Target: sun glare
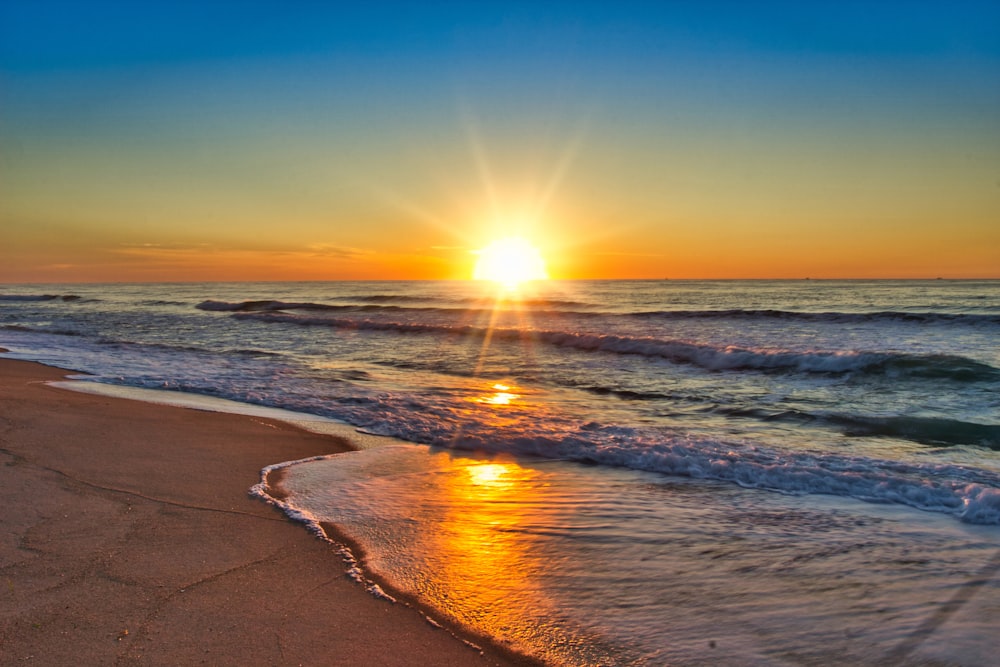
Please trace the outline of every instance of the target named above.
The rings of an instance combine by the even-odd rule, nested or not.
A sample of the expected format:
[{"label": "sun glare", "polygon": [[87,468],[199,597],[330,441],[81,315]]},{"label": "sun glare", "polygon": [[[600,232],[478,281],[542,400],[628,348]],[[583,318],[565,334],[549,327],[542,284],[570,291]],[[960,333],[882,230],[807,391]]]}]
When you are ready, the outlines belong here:
[{"label": "sun glare", "polygon": [[545,263],[538,249],[519,236],[495,240],[477,253],[479,257],[474,270],[473,278],[477,280],[486,280],[493,281],[512,290],[525,281],[543,280],[548,278]]}]

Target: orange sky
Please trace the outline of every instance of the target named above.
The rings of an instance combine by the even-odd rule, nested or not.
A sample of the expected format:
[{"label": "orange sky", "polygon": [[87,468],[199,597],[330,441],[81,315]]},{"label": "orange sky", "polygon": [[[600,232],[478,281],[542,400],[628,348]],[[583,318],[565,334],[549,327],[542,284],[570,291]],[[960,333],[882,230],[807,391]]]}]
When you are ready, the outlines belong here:
[{"label": "orange sky", "polygon": [[0,250],[0,282],[469,278],[479,249],[495,238],[522,234],[541,249],[553,278],[963,278],[1000,276],[1000,10],[986,3],[928,3],[910,14],[837,4],[838,13],[772,2],[721,14],[717,8],[585,5],[576,12],[517,3],[399,16],[362,8],[335,14],[319,8],[261,15],[158,5],[123,15],[111,3],[88,3],[86,19],[95,30],[79,32],[72,5],[57,13],[43,3],[5,3],[0,10]]}]

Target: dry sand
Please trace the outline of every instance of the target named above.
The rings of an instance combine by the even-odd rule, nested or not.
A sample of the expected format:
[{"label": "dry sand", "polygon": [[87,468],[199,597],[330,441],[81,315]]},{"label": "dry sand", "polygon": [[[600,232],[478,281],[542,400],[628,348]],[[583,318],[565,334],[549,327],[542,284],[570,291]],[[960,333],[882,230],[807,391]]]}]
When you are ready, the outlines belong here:
[{"label": "dry sand", "polygon": [[335,549],[247,493],[267,464],[349,449],[347,442],[264,419],[163,406],[73,392],[47,386],[44,382],[63,379],[66,372],[31,363],[0,358],[0,664],[79,665],[509,665],[529,663],[491,648],[483,654],[427,622],[416,609],[374,598],[346,576],[346,568]]}]

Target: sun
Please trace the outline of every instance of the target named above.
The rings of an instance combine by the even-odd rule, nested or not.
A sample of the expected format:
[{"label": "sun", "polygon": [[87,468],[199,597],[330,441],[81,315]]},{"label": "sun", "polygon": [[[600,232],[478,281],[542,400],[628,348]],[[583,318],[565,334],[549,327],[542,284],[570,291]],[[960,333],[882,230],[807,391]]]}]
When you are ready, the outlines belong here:
[{"label": "sun", "polygon": [[474,280],[486,280],[495,282],[509,289],[515,289],[524,281],[544,280],[548,278],[545,263],[538,249],[525,239],[520,237],[510,237],[496,240],[475,253],[479,255],[473,274]]}]

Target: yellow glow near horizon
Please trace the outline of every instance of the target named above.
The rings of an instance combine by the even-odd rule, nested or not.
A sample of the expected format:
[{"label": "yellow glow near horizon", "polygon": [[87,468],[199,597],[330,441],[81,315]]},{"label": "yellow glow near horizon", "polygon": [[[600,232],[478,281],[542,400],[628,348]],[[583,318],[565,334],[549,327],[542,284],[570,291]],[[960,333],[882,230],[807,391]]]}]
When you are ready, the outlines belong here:
[{"label": "yellow glow near horizon", "polygon": [[495,240],[477,252],[479,256],[474,269],[473,278],[477,280],[487,280],[495,282],[509,289],[516,289],[518,285],[526,281],[541,280],[547,279],[548,275],[544,261],[539,250],[524,238],[518,236]]}]

